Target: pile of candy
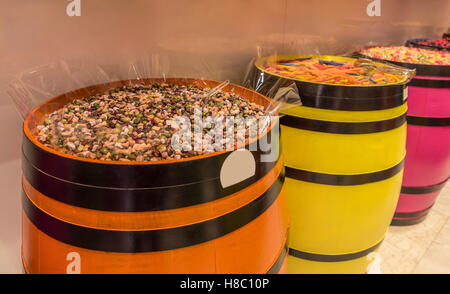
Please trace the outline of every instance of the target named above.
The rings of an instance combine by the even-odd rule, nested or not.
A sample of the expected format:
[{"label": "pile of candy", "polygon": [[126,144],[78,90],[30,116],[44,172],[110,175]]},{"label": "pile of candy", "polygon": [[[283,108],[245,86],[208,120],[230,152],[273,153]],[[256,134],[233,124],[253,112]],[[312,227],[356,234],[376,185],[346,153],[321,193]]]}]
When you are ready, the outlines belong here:
[{"label": "pile of candy", "polygon": [[419,64],[434,65],[450,65],[450,53],[446,51],[440,51],[427,49],[407,47],[403,46],[382,46],[380,47],[375,47],[367,48],[361,51],[360,50],[360,54],[370,57],[384,60],[405,63]]},{"label": "pile of candy", "polygon": [[413,44],[416,43],[420,45],[430,46],[431,47],[435,47],[439,49],[446,49],[450,48],[450,39],[448,38],[443,38],[439,39],[433,39],[435,40],[430,39],[426,40],[422,40],[412,41]]},{"label": "pile of candy", "polygon": [[371,67],[363,66],[358,66],[355,59],[339,57],[334,59],[330,57],[303,57],[291,59],[280,59],[275,62],[266,62],[262,68],[265,72],[282,77],[317,83],[322,83],[336,85],[356,85],[367,86],[391,84],[399,83],[405,80],[405,76],[385,72],[377,69],[376,66]]},{"label": "pile of candy", "polygon": [[[51,148],[67,154],[98,160],[131,161],[150,161],[178,159],[199,155],[216,151],[216,145],[221,145],[225,149],[228,145],[226,138],[219,142],[215,141],[215,128],[210,130],[206,125],[201,128],[203,139],[209,136],[211,140],[207,143],[202,142],[201,148],[184,148],[178,151],[171,145],[172,137],[178,130],[172,123],[173,119],[179,117],[185,117],[190,120],[192,125],[203,124],[210,117],[256,117],[255,124],[260,117],[264,115],[264,107],[251,102],[241,96],[234,93],[220,91],[210,97],[206,95],[208,88],[162,84],[129,86],[115,89],[108,92],[75,100],[61,108],[46,116],[43,124],[38,126],[35,135],[39,142]],[[237,133],[237,128],[233,130],[239,142],[245,142],[246,139],[253,138],[255,134]],[[196,111],[200,111],[200,122],[195,121]],[[192,141],[182,141],[182,145],[191,145]],[[227,124],[224,118],[223,123]]]}]

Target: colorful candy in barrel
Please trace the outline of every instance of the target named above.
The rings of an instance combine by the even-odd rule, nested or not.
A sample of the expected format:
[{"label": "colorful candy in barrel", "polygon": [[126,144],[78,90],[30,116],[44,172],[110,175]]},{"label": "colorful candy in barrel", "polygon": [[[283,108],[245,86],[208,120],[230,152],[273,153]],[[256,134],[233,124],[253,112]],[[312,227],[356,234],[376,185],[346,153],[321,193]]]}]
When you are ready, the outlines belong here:
[{"label": "colorful candy in barrel", "polygon": [[288,273],[366,273],[368,266],[376,257],[375,252],[383,240],[393,216],[400,190],[405,152],[406,130],[406,75],[377,70],[379,63],[362,63],[352,58],[332,56],[305,56],[291,55],[263,58],[254,63],[258,71],[255,76],[259,91],[264,92],[278,85],[280,90],[295,83],[303,106],[286,107],[280,120],[283,153],[285,157],[286,179],[286,188],[290,218]]},{"label": "colorful candy in barrel", "polygon": [[406,44],[405,45],[409,47],[423,48],[426,49],[445,50],[449,50],[450,48],[450,39],[448,38],[442,37],[444,38],[436,39],[426,39],[420,38],[407,40]]},{"label": "colorful candy in barrel", "polygon": [[405,169],[402,187],[402,191],[392,225],[411,225],[423,221],[435,202],[438,195],[450,176],[450,52],[415,48],[389,46],[368,48],[359,53],[380,60],[385,60],[406,67],[416,69],[416,75],[409,85],[408,108],[407,120],[408,124],[407,143],[407,154],[405,162]]},{"label": "colorful candy in barrel", "polygon": [[[283,159],[278,149],[278,140],[270,139],[277,134],[278,122],[273,122],[260,135],[247,137],[241,151],[238,144],[222,151],[212,152],[187,148],[179,150],[168,144],[174,137],[166,117],[192,113],[193,106],[202,106],[204,116],[219,110],[226,114],[231,111],[234,116],[241,111],[251,115],[275,108],[265,96],[238,86],[230,85],[212,96],[205,96],[206,90],[220,84],[214,81],[187,79],[145,79],[137,81],[123,81],[104,84],[73,91],[52,99],[33,110],[24,122],[23,163],[23,225],[22,258],[27,273],[284,273],[286,269],[288,217],[284,188],[284,174]],[[274,152],[271,157],[266,155],[268,145]],[[263,153],[260,142],[265,144]],[[255,142],[257,147],[249,148]]]}]

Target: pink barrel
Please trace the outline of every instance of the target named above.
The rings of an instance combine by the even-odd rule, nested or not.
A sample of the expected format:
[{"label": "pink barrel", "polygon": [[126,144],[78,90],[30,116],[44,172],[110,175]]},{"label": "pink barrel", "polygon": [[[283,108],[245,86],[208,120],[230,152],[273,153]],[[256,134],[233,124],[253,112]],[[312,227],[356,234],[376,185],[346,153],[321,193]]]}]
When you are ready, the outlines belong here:
[{"label": "pink barrel", "polygon": [[373,59],[379,61],[392,63],[404,67],[416,70],[416,75],[408,85],[407,135],[406,154],[402,187],[397,207],[391,225],[411,225],[423,221],[435,202],[441,190],[449,178],[450,174],[450,65],[432,65],[405,63],[377,59],[369,57],[357,52],[355,56]]},{"label": "pink barrel", "polygon": [[[401,193],[392,225],[410,225],[418,223],[424,220],[450,175],[450,81],[449,72],[439,71],[445,76],[441,77],[422,76],[427,72],[422,65],[417,71],[419,75],[415,77],[409,85],[408,95],[407,132],[407,152]],[[428,71],[429,74],[439,74],[436,70],[432,73]]]}]

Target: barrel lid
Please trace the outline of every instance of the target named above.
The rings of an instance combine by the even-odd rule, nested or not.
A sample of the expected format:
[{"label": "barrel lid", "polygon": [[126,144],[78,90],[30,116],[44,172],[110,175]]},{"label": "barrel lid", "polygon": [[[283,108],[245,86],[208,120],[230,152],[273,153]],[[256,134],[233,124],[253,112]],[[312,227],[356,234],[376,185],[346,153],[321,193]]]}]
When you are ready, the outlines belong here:
[{"label": "barrel lid", "polygon": [[[365,47],[354,54],[355,57],[369,58],[376,61],[381,62],[387,62],[399,66],[411,69],[416,69],[416,76],[439,77],[450,77],[450,65],[438,65],[424,64],[410,63],[394,61],[385,59],[381,59],[369,56],[362,53],[361,52],[367,49],[378,47],[393,47],[391,46],[369,46]],[[447,52],[445,51],[438,51],[441,52]],[[427,49],[430,50],[432,49]]]},{"label": "barrel lid", "polygon": [[254,66],[256,69],[255,79],[257,79],[255,90],[269,96],[267,89],[273,90],[273,85],[279,88],[294,82],[298,89],[303,106],[336,110],[349,110],[358,111],[387,109],[399,106],[404,103],[404,90],[409,79],[406,77],[397,83],[365,85],[355,85],[337,84],[322,82],[308,81],[300,78],[290,77],[279,73],[269,72],[265,67],[266,63],[290,60],[299,60],[315,58],[331,63],[350,62],[357,61],[353,58],[340,56],[316,55],[280,55],[278,56],[269,56],[261,58],[255,61]]}]

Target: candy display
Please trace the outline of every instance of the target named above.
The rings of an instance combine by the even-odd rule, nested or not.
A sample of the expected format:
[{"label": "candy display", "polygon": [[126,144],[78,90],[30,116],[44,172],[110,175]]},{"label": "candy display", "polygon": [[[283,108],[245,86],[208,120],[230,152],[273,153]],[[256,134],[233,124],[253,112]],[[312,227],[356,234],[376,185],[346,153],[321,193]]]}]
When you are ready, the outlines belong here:
[{"label": "candy display", "polygon": [[[171,123],[172,119],[182,116],[190,117],[193,125],[195,109],[201,110],[202,117],[228,116],[232,115],[253,116],[257,118],[264,114],[264,107],[251,102],[233,93],[227,93],[220,91],[211,97],[204,97],[209,89],[204,89],[193,86],[183,86],[162,84],[144,85],[126,86],[88,97],[74,100],[60,109],[48,115],[42,125],[37,126],[37,137],[39,141],[47,146],[68,154],[92,159],[128,161],[149,161],[178,159],[214,152],[214,145],[218,144],[225,148],[225,139],[221,142],[215,142],[214,129],[203,128],[204,135],[209,132],[211,139],[211,144],[203,146],[201,150],[194,148],[188,151],[180,150],[176,152],[171,144],[172,135],[177,131]],[[250,138],[248,132],[245,132],[246,138],[236,138],[243,141]],[[192,142],[180,142],[189,146]],[[235,127],[236,136],[245,134],[238,134]]]},{"label": "candy display", "polygon": [[450,47],[450,40],[447,38],[440,38],[442,39],[429,40],[419,41],[417,42],[418,44],[430,46],[435,47],[442,48],[446,49]]},{"label": "candy display", "polygon": [[428,49],[407,47],[403,46],[379,46],[377,47],[372,47],[361,50],[359,53],[366,56],[382,60],[398,62],[403,63],[418,64],[431,65],[450,65],[450,53],[444,51],[440,51]]},{"label": "candy display", "polygon": [[405,161],[405,169],[400,197],[392,225],[412,225],[423,221],[431,210],[441,191],[450,176],[450,100],[450,70],[441,71],[441,76],[416,76],[409,85],[407,143],[407,155]]},{"label": "candy display", "polygon": [[273,61],[268,60],[263,64],[262,68],[265,72],[282,77],[317,83],[321,83],[337,85],[350,85],[354,86],[358,85],[363,86],[382,85],[399,83],[405,80],[405,77],[397,74],[391,69],[385,70],[381,70],[380,65],[374,64],[371,67],[358,60],[349,58],[320,56],[311,56],[309,57],[298,57],[290,59],[282,57]]},{"label": "candy display", "polygon": [[403,65],[416,70],[417,74],[408,85],[407,141],[406,143],[407,155],[405,159],[405,168],[401,192],[392,225],[413,225],[423,221],[431,210],[441,190],[450,176],[450,105],[447,98],[450,97],[450,55],[449,51],[443,51],[405,47],[377,47],[366,49],[360,53],[380,59],[397,62]]},{"label": "candy display", "polygon": [[406,141],[407,154],[401,192],[392,225],[412,225],[423,221],[432,208],[440,192],[450,175],[450,106],[447,99],[450,95],[449,83],[450,79],[450,52],[444,51],[406,47],[381,47],[369,48],[360,52],[366,56],[370,56],[378,59],[384,59],[416,70],[417,74],[408,85],[407,142]]},{"label": "candy display", "polygon": [[[303,274],[378,274],[450,272],[450,43],[449,0],[423,1],[352,0],[342,1],[59,1],[0,1],[4,16],[0,18],[0,66],[2,135],[3,147],[0,160],[3,176],[0,234],[0,273],[114,275],[159,275],[146,281],[147,289],[189,289],[214,293],[230,289],[258,289],[275,292],[279,284],[296,291],[306,290]],[[365,289],[353,283],[345,289]],[[313,281],[315,289],[323,288],[321,282]],[[329,285],[336,287],[341,278]]]},{"label": "candy display", "polygon": [[[150,274],[197,273],[211,274],[216,273],[286,273],[288,221],[284,183],[284,158],[279,150],[278,140],[268,140],[268,136],[276,139],[278,124],[274,121],[255,141],[255,149],[246,144],[240,151],[234,149],[194,156],[190,153],[182,153],[180,160],[169,150],[161,152],[157,146],[166,145],[171,133],[166,123],[174,115],[190,114],[193,106],[201,106],[200,117],[216,112],[217,115],[257,115],[263,110],[277,115],[275,107],[265,96],[230,83],[214,95],[223,83],[201,79],[154,78],[111,82],[74,90],[55,97],[33,109],[24,121],[23,131],[22,184],[22,258],[26,273],[39,274],[75,272],[88,274],[121,273]],[[33,132],[39,126],[40,132],[47,128],[56,132],[48,142],[44,132],[36,138]],[[81,260],[81,267],[68,267],[68,258],[76,254]],[[85,157],[79,156],[79,146],[85,146],[89,155]],[[267,158],[268,149],[275,152],[273,158]]]},{"label": "candy display", "polygon": [[412,39],[407,41],[407,45],[411,45],[411,47],[421,47],[431,49],[444,49],[446,50],[450,48],[450,39],[448,38],[441,38],[439,39]]},{"label": "candy display", "polygon": [[403,86],[414,76],[414,71],[403,67],[375,62],[366,58],[353,58],[338,56],[316,55],[280,55],[260,58],[254,62],[253,73],[247,82],[253,89],[272,98],[280,86],[295,85],[299,94],[296,101],[292,95],[288,103],[301,101],[301,105],[310,107],[337,110],[348,110],[357,111],[386,109],[403,104]]}]

